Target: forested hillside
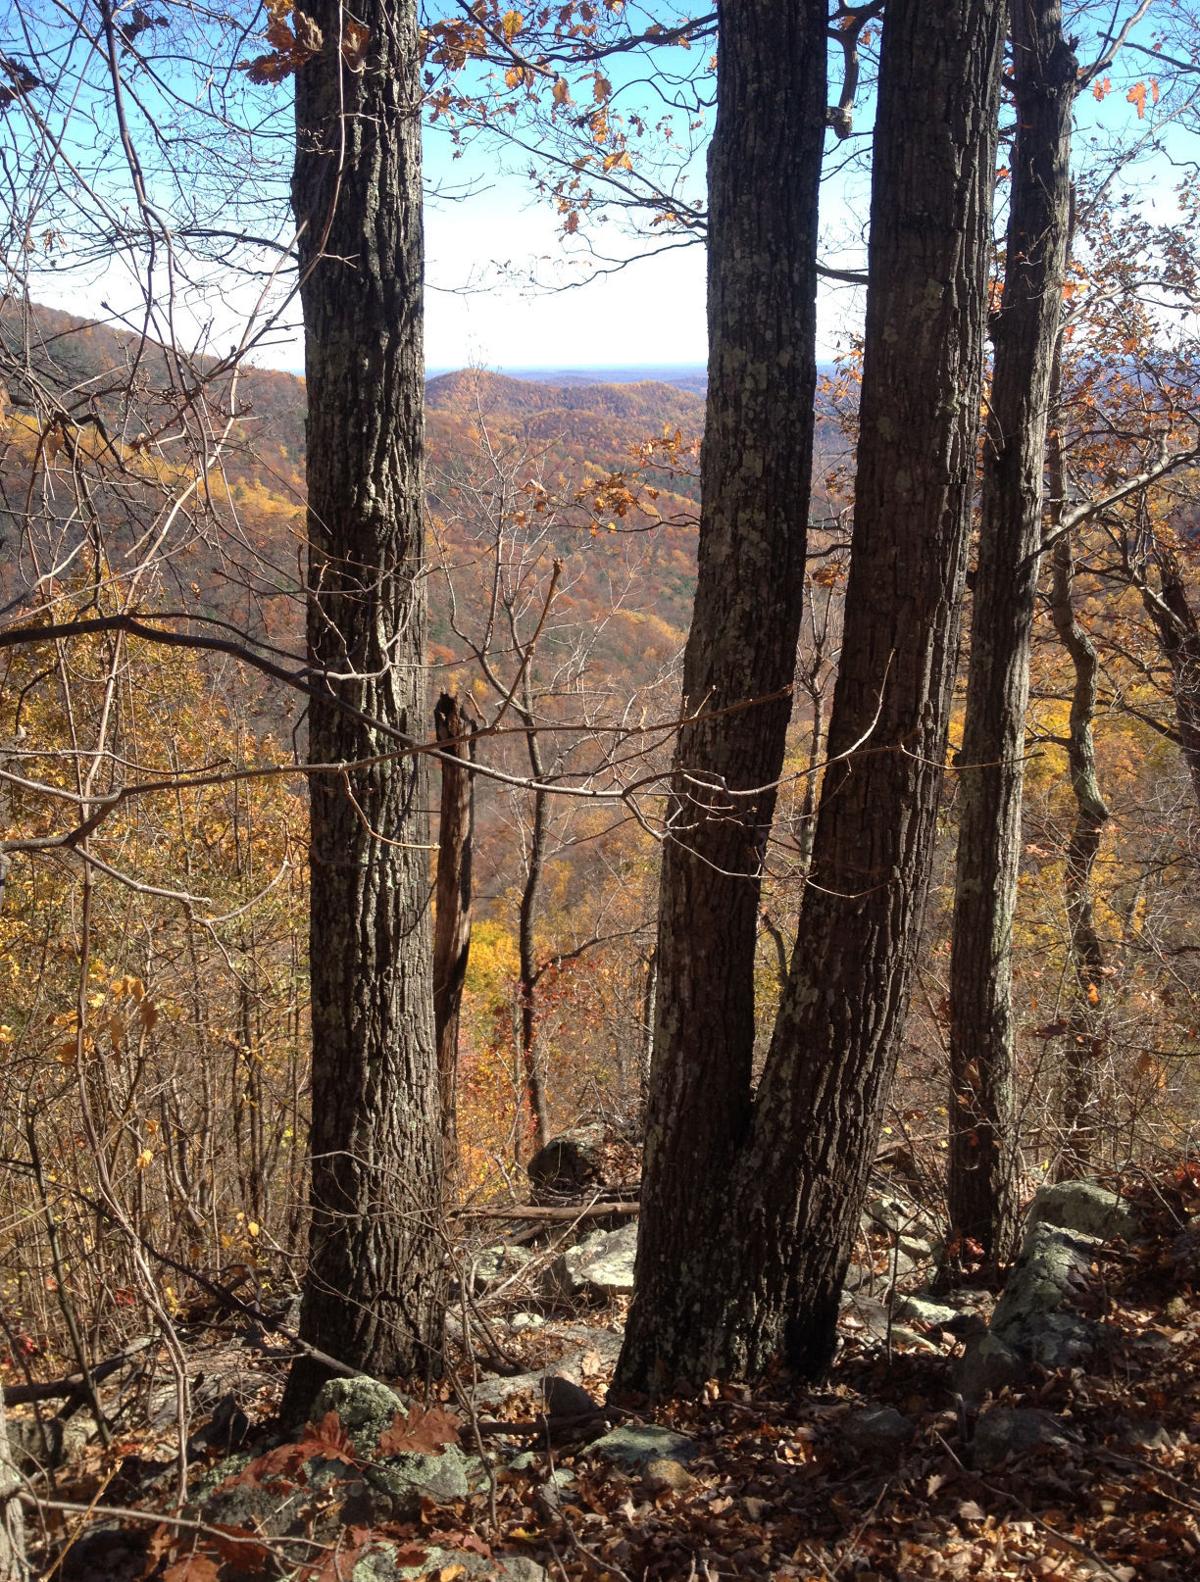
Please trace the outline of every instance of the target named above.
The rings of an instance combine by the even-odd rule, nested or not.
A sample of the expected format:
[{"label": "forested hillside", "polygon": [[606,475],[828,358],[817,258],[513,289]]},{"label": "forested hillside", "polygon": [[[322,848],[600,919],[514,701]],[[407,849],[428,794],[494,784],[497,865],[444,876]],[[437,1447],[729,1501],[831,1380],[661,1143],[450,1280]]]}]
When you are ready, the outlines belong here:
[{"label": "forested hillside", "polygon": [[[596,0],[539,8],[268,0],[264,11],[18,2],[0,29],[0,143],[9,209],[0,326],[0,1582],[515,1579],[1112,1577],[1187,1582],[1200,1562],[1200,1470],[1191,1402],[1200,1355],[1200,347],[1195,162],[1200,15],[1184,2],[726,0],[705,16]],[[496,334],[525,362],[568,365],[597,341],[590,302],[626,304],[600,326],[615,369],[651,359],[664,378],[427,370],[462,297],[481,323],[490,269]],[[697,247],[707,267],[706,375],[670,375]],[[305,379],[264,366],[295,327]],[[511,236],[531,231],[529,278],[512,291]],[[448,277],[441,233],[464,253],[461,285]],[[106,301],[103,324],[49,304]],[[619,294],[640,266],[658,289]]]}]

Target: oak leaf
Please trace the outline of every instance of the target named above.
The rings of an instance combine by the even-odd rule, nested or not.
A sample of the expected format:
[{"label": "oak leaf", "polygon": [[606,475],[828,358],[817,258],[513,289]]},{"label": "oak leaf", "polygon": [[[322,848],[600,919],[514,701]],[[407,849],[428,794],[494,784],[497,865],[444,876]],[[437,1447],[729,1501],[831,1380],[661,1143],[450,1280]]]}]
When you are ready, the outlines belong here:
[{"label": "oak leaf", "polygon": [[407,1454],[435,1454],[450,1445],[459,1443],[460,1426],[455,1418],[440,1408],[434,1407],[423,1409],[415,1405],[406,1412],[397,1412],[388,1428],[381,1433],[378,1445],[379,1454],[386,1457]]}]

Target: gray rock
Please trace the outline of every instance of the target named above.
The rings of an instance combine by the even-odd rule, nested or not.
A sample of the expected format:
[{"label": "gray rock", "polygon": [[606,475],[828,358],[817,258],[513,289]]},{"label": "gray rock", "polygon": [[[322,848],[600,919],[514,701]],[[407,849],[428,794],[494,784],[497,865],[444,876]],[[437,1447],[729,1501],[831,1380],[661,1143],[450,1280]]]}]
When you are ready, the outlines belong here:
[{"label": "gray rock", "polygon": [[542,1377],[541,1388],[547,1414],[552,1419],[570,1419],[597,1413],[598,1409],[591,1395],[579,1385],[559,1375],[550,1373]]},{"label": "gray rock", "polygon": [[593,1442],[588,1448],[589,1453],[611,1462],[631,1467],[641,1467],[656,1460],[671,1460],[682,1463],[690,1461],[699,1452],[699,1446],[688,1437],[654,1425],[626,1425],[617,1428]]},{"label": "gray rock", "polygon": [[897,1298],[893,1311],[896,1315],[914,1322],[926,1324],[932,1328],[946,1328],[960,1319],[962,1315],[959,1310],[939,1303],[920,1295],[902,1295]]},{"label": "gray rock", "polygon": [[1174,1450],[1175,1441],[1162,1424],[1152,1420],[1139,1420],[1126,1419],[1118,1424],[1115,1431],[1115,1436],[1121,1443],[1141,1449],[1162,1450]]},{"label": "gray rock", "polygon": [[884,1406],[853,1411],[840,1421],[839,1427],[841,1439],[859,1454],[897,1459],[912,1438],[915,1431],[912,1421],[892,1407]]},{"label": "gray rock", "polygon": [[992,1331],[1010,1344],[1020,1344],[1044,1324],[1048,1315],[1057,1311],[1071,1295],[1085,1284],[1089,1275],[1094,1244],[1045,1222],[1035,1222],[1027,1232],[1020,1255],[992,1317]]},{"label": "gray rock", "polygon": [[540,1564],[524,1556],[495,1556],[490,1558],[467,1551],[437,1546],[430,1547],[420,1562],[414,1565],[399,1564],[397,1556],[413,1546],[384,1541],[373,1545],[356,1563],[350,1577],[352,1582],[412,1582],[438,1572],[445,1567],[460,1566],[469,1577],[504,1579],[504,1582],[547,1582],[548,1574]]},{"label": "gray rock", "polygon": [[614,1294],[632,1292],[637,1240],[637,1226],[635,1221],[612,1232],[597,1231],[559,1257],[549,1270],[549,1284],[556,1294],[570,1298],[589,1296],[606,1300]]},{"label": "gray rock", "polygon": [[482,1294],[521,1273],[535,1256],[527,1248],[511,1245],[499,1245],[482,1250],[469,1262],[469,1273],[472,1283],[472,1290],[477,1294]]},{"label": "gray rock", "polygon": [[380,1436],[407,1405],[398,1394],[374,1380],[358,1378],[328,1380],[315,1401],[312,1415],[317,1422],[326,1412],[335,1411],[361,1463],[361,1497],[372,1521],[413,1519],[419,1512],[423,1497],[443,1504],[469,1495],[476,1464],[451,1444],[432,1454],[408,1453],[384,1457],[379,1452]]},{"label": "gray rock", "polygon": [[1027,1217],[1027,1232],[1039,1224],[1046,1223],[1083,1235],[1096,1237],[1102,1240],[1131,1239],[1139,1233],[1140,1216],[1130,1203],[1091,1180],[1073,1180],[1042,1187],[1035,1196]]},{"label": "gray rock", "polygon": [[864,1209],[863,1222],[865,1229],[883,1229],[888,1231],[919,1235],[923,1226],[922,1212],[912,1203],[898,1196],[890,1194],[880,1194],[869,1199]]},{"label": "gray rock", "polygon": [[334,1411],[358,1454],[370,1457],[375,1455],[380,1436],[391,1424],[397,1413],[407,1410],[408,1403],[388,1386],[368,1377],[362,1376],[354,1378],[334,1378],[327,1381],[318,1394],[310,1413],[310,1420],[317,1424],[329,1412]]},{"label": "gray rock", "polygon": [[957,1370],[957,1377],[959,1389],[965,1400],[973,1404],[1020,1380],[1026,1371],[1026,1365],[1018,1352],[994,1334],[985,1332],[970,1339]]},{"label": "gray rock", "polygon": [[518,1312],[509,1318],[509,1325],[514,1330],[519,1330],[544,1326],[546,1321],[543,1315],[531,1312]]},{"label": "gray rock", "polygon": [[1043,1448],[1070,1448],[1071,1441],[1059,1419],[1039,1409],[994,1407],[979,1417],[972,1442],[972,1450],[976,1464],[985,1467],[993,1466],[1007,1457]]}]

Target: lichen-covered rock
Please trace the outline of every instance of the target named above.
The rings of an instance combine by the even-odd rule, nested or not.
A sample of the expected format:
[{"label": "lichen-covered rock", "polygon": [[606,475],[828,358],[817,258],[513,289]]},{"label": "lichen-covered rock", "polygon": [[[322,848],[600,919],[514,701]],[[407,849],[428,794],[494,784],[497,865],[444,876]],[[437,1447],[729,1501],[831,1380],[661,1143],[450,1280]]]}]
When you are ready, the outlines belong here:
[{"label": "lichen-covered rock", "polygon": [[670,1430],[654,1425],[623,1425],[596,1440],[589,1447],[589,1454],[628,1467],[642,1467],[655,1460],[670,1460],[685,1464],[698,1454],[699,1447],[694,1440]]},{"label": "lichen-covered rock", "polygon": [[1091,1180],[1072,1180],[1042,1187],[1036,1195],[1027,1215],[1027,1236],[1037,1225],[1045,1223],[1079,1235],[1095,1237],[1101,1240],[1132,1239],[1139,1233],[1140,1221],[1137,1211],[1128,1201]]},{"label": "lichen-covered rock", "polygon": [[958,1309],[942,1304],[918,1294],[899,1295],[894,1306],[895,1314],[910,1321],[925,1324],[932,1328],[945,1328],[961,1320],[962,1314]]},{"label": "lichen-covered rock", "polygon": [[637,1224],[631,1223],[611,1232],[597,1231],[559,1256],[549,1271],[549,1280],[554,1293],[569,1298],[588,1296],[605,1300],[614,1295],[632,1292],[637,1241]]},{"label": "lichen-covered rock", "polygon": [[976,1401],[1023,1377],[1035,1363],[1051,1371],[1087,1362],[1096,1347],[1098,1329],[1069,1310],[1070,1299],[1086,1285],[1096,1242],[1041,1220],[1028,1229],[1022,1250],[993,1314],[989,1332],[971,1341],[959,1368],[959,1386],[965,1398]]},{"label": "lichen-covered rock", "polygon": [[470,1260],[469,1269],[472,1290],[477,1294],[482,1294],[520,1274],[535,1256],[527,1248],[514,1245],[499,1245],[481,1250]]},{"label": "lichen-covered rock", "polygon": [[991,1332],[987,1331],[969,1339],[957,1371],[958,1386],[965,1400],[976,1404],[989,1394],[995,1394],[1005,1387],[1019,1381],[1026,1372],[1026,1365],[1020,1354]]},{"label": "lichen-covered rock", "polygon": [[1071,1442],[1060,1420],[1045,1411],[1027,1408],[994,1407],[979,1417],[972,1442],[972,1453],[977,1466],[992,1467],[1008,1456],[1045,1448],[1069,1448]]},{"label": "lichen-covered rock", "polygon": [[[1017,1349],[1028,1348],[1040,1333],[1051,1333],[1061,1338],[1062,1347],[1074,1346],[1086,1336],[1089,1327],[1061,1312],[1066,1302],[1087,1286],[1095,1244],[1045,1222],[1037,1222],[1027,1231],[1022,1250],[994,1312],[991,1325],[992,1332]],[[1054,1355],[1058,1347],[1050,1340],[1046,1366],[1060,1366]],[[1064,1351],[1060,1361],[1078,1360]],[[1061,1323],[1052,1322],[1052,1318],[1065,1320]]]},{"label": "lichen-covered rock", "polygon": [[350,1439],[357,1453],[370,1457],[375,1455],[380,1436],[391,1424],[397,1413],[407,1410],[408,1403],[388,1386],[366,1376],[351,1378],[334,1378],[327,1381],[317,1396],[310,1415],[313,1422],[319,1422],[328,1412],[335,1412],[342,1427]]},{"label": "lichen-covered rock", "polygon": [[912,1421],[890,1406],[880,1406],[853,1411],[839,1423],[840,1439],[857,1454],[893,1460],[898,1458],[912,1438],[915,1430]]},{"label": "lichen-covered rock", "polygon": [[419,1562],[406,1564],[414,1545],[382,1541],[373,1544],[358,1560],[349,1574],[351,1582],[413,1582],[417,1579],[438,1576],[446,1572],[456,1577],[496,1578],[501,1582],[547,1582],[548,1573],[540,1564],[525,1556],[483,1556],[471,1551],[438,1546],[429,1547]]},{"label": "lichen-covered rock", "polygon": [[597,1189],[615,1190],[636,1182],[640,1173],[640,1150],[632,1140],[600,1122],[585,1124],[552,1139],[529,1160],[526,1169],[536,1199],[576,1197]]}]

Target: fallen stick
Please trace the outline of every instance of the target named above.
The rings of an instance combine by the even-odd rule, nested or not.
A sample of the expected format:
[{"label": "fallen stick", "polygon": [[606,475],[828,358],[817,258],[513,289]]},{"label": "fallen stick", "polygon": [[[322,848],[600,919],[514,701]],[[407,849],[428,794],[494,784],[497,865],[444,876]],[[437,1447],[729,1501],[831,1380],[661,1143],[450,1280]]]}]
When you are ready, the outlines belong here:
[{"label": "fallen stick", "polygon": [[598,1202],[587,1205],[541,1206],[525,1205],[504,1208],[465,1208],[454,1211],[457,1216],[477,1219],[520,1220],[536,1219],[553,1222],[572,1221],[589,1217],[630,1216],[640,1214],[640,1203],[632,1201]]},{"label": "fallen stick", "polygon": [[[4,1385],[0,1391],[6,1406],[35,1403],[79,1394],[87,1388],[83,1374],[77,1373],[70,1376],[52,1381]],[[153,1337],[145,1337],[133,1344],[120,1354],[96,1365],[90,1370],[92,1382],[100,1382],[118,1370],[129,1360],[154,1344]]]}]

